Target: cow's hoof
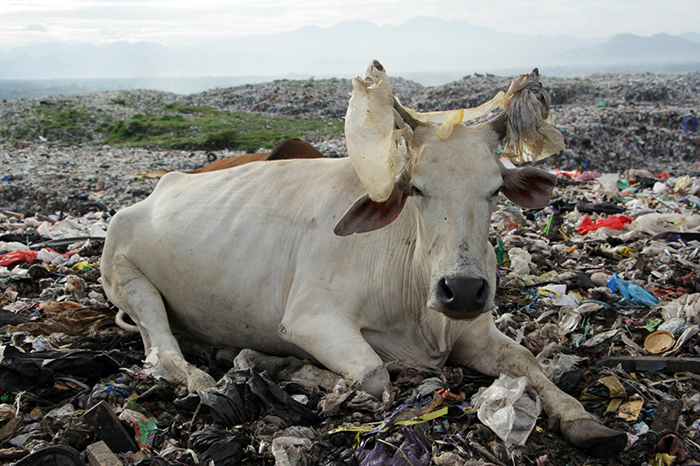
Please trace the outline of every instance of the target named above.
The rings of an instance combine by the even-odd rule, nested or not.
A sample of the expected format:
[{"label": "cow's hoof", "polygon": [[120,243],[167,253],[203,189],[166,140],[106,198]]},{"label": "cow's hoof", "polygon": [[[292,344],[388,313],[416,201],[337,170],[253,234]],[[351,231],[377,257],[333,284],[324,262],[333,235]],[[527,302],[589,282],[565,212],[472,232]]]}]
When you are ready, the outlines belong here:
[{"label": "cow's hoof", "polygon": [[604,458],[616,456],[625,449],[628,443],[628,437],[626,433],[611,429],[604,426],[592,419],[579,419],[574,421],[570,421],[566,426],[562,425],[562,433],[568,442],[592,456],[600,458]]},{"label": "cow's hoof", "polygon": [[187,388],[189,393],[194,393],[198,391],[202,391],[216,386],[216,381],[208,374],[198,369],[194,369],[188,376],[187,381]]},{"label": "cow's hoof", "polygon": [[382,366],[380,366],[363,377],[359,386],[360,390],[364,391],[375,397],[379,400],[382,400],[384,392],[388,390],[391,385],[390,378],[387,370]]}]

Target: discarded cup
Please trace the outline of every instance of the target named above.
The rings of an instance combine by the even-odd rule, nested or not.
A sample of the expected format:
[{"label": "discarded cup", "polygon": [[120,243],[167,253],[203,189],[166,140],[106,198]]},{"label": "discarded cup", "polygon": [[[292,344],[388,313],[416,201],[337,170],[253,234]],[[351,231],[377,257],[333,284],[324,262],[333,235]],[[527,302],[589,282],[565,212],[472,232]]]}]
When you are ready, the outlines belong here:
[{"label": "discarded cup", "polygon": [[670,350],[673,346],[676,340],[671,332],[661,330],[652,333],[645,339],[644,346],[650,353],[655,354]]}]

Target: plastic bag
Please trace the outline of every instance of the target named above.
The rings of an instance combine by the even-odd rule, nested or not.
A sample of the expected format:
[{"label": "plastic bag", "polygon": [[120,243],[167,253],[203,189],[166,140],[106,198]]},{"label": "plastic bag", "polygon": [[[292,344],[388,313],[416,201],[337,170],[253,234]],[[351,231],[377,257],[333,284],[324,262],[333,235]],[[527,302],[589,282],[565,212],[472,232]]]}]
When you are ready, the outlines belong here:
[{"label": "plastic bag", "polygon": [[544,373],[550,380],[556,384],[558,384],[563,375],[572,371],[584,359],[575,355],[563,354],[557,350],[556,354],[552,357],[543,357],[544,349],[537,357],[537,359]]},{"label": "plastic bag", "polygon": [[320,418],[308,407],[299,403],[295,400],[281,388],[252,368],[238,370],[232,369],[222,377],[214,388],[199,391],[186,397],[181,401],[185,404],[195,404],[199,402],[210,410],[213,418],[217,423],[229,427],[254,421],[264,414],[269,413],[282,419],[289,425],[309,425],[319,422]]},{"label": "plastic bag", "polygon": [[661,312],[664,320],[670,320],[675,318],[679,318],[696,325],[700,324],[700,293],[695,293],[693,294],[685,295],[678,298],[669,303],[665,304]]},{"label": "plastic bag", "polygon": [[428,466],[431,461],[431,455],[427,447],[416,433],[410,427],[404,427],[403,432],[404,436],[404,440],[398,450],[391,456],[390,455],[385,444],[381,442],[376,442],[373,448],[364,450],[360,453],[359,462],[360,466]]},{"label": "plastic bag", "polygon": [[402,128],[395,129],[397,124],[389,80],[380,62],[374,61],[368,66],[363,79],[357,77],[352,80],[353,89],[346,116],[345,125],[346,143],[349,157],[357,174],[371,199],[376,202],[385,202],[390,196],[395,183],[410,156],[405,139],[411,134],[411,129],[404,123]]},{"label": "plastic bag", "polygon": [[0,256],[0,266],[5,267],[9,267],[15,265],[26,263],[30,265],[34,264],[37,260],[38,251],[28,250],[16,250]]},{"label": "plastic bag", "polygon": [[526,376],[513,379],[503,373],[490,387],[480,389],[472,399],[478,418],[506,443],[510,445],[524,445],[532,430],[542,409],[539,397],[535,394],[533,399],[527,391],[528,383]]},{"label": "plastic bag", "polygon": [[530,274],[530,271],[534,268],[534,264],[532,264],[532,255],[522,248],[514,247],[508,251],[508,256],[510,260],[510,265],[512,270],[506,277],[507,279],[514,278],[523,277]]},{"label": "plastic bag", "polygon": [[617,292],[630,302],[639,306],[650,307],[659,303],[659,300],[641,287],[628,282],[622,279],[615,273],[608,281],[608,286],[613,292]]},{"label": "plastic bag", "polygon": [[528,74],[522,74],[513,81],[506,94],[507,132],[504,155],[515,163],[536,161],[550,156],[564,149],[565,146],[562,133],[551,123],[549,110],[550,104],[550,96],[543,88],[539,80],[539,74],[537,68]]},{"label": "plastic bag", "polygon": [[231,434],[228,431],[216,426],[207,425],[202,430],[192,433],[189,439],[189,446],[194,450],[200,454],[200,459],[204,461],[210,459],[218,466],[235,466],[240,465],[246,456],[245,449],[252,442],[249,438],[243,434],[235,433]]},{"label": "plastic bag", "polygon": [[302,438],[282,436],[274,439],[272,443],[272,451],[275,461],[275,466],[294,466],[307,464],[306,453],[312,448],[313,444],[311,440],[307,438]]},{"label": "plastic bag", "polygon": [[605,218],[598,219],[594,223],[588,214],[584,214],[581,218],[580,224],[575,228],[582,236],[592,231],[594,231],[604,227],[619,230],[623,228],[634,221],[633,218],[621,215],[615,215]]},{"label": "plastic bag", "polygon": [[667,232],[700,232],[700,215],[694,214],[659,213],[651,213],[638,217],[633,223],[632,227],[639,231],[642,231],[652,235],[656,235]]},{"label": "plastic bag", "polygon": [[506,140],[503,155],[513,162],[517,163],[537,161],[550,156],[564,149],[565,145],[561,132],[551,123],[550,112],[550,97],[539,81],[539,73],[537,68],[530,73],[520,75],[514,79],[506,93],[501,91],[490,100],[474,108],[435,112],[419,113],[406,109],[414,119],[442,124],[438,134],[440,138],[445,139],[449,137],[455,124],[481,117],[498,108],[503,108],[507,114],[506,123]]},{"label": "plastic bag", "polygon": [[[394,106],[394,99],[390,86],[390,81],[382,65],[376,59],[368,67],[363,78],[357,77],[352,80],[353,89],[345,120],[345,132],[348,155],[357,174],[371,199],[376,202],[383,202],[389,199],[395,183],[404,175],[409,175],[416,162],[409,149],[409,141],[412,136],[412,130],[400,117]],[[418,113],[406,107],[402,108],[415,120],[441,124],[437,135],[442,139],[446,139],[451,135],[454,125],[486,115],[494,109],[503,108],[506,114],[506,135],[503,155],[513,162],[518,163],[540,160],[560,151],[564,148],[563,134],[550,122],[550,96],[543,88],[539,80],[539,73],[536,69],[528,74],[523,74],[514,79],[506,93],[500,92],[490,100],[475,108],[423,113]]]}]

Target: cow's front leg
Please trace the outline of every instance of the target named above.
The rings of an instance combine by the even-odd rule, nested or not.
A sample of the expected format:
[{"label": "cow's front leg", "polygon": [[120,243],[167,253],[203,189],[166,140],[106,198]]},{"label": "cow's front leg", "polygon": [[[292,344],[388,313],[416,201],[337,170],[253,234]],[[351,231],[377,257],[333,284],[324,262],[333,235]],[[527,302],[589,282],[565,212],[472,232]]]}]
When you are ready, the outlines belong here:
[{"label": "cow's front leg", "polygon": [[[111,302],[129,315],[138,328],[142,336],[147,361],[158,369],[163,369],[177,382],[186,385],[189,392],[206,389],[215,385],[215,380],[208,374],[186,361],[171,330],[162,296],[158,290],[139,269],[123,256],[116,256],[111,269],[103,268],[103,285]],[[104,264],[109,262],[103,259]]]},{"label": "cow's front leg", "polygon": [[389,389],[390,379],[382,360],[363,337],[358,326],[350,320],[337,315],[322,315],[305,312],[300,314],[288,313],[280,324],[278,332],[282,339],[297,346],[307,352],[325,367],[349,380],[360,384],[359,388],[380,399],[385,391]]},{"label": "cow's front leg", "polygon": [[460,337],[450,356],[450,362],[468,367],[488,375],[497,376],[504,373],[512,377],[526,376],[532,386],[540,396],[544,410],[551,418],[559,420],[559,426],[563,436],[572,444],[592,455],[602,457],[615,456],[627,446],[627,435],[623,432],[615,431],[604,426],[592,415],[586,411],[578,400],[563,392],[546,377],[534,356],[525,348],[498,331],[490,315],[484,315]]}]

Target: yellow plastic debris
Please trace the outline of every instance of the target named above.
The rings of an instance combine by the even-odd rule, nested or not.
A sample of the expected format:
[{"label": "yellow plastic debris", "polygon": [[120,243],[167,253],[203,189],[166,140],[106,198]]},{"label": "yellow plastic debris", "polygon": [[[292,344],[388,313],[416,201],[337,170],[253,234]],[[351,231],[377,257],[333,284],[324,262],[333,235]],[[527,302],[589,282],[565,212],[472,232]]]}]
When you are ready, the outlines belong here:
[{"label": "yellow plastic debris", "polygon": [[77,263],[70,267],[74,270],[80,271],[84,272],[92,266],[92,264],[88,263],[90,262],[86,260]]},{"label": "yellow plastic debris", "polygon": [[[407,426],[427,422],[446,415],[449,407],[445,406],[429,413],[410,419],[398,422],[388,425],[381,431],[383,432],[396,425]],[[382,422],[376,422],[354,426],[342,426],[328,432],[331,434],[342,432],[368,432],[374,430]]]},{"label": "yellow plastic debris", "polygon": [[677,180],[674,187],[674,192],[678,192],[685,189],[690,185],[691,181],[691,180],[689,175],[685,175]]},{"label": "yellow plastic debris", "polygon": [[639,415],[643,407],[644,402],[643,398],[632,398],[628,400],[621,404],[618,410],[616,417],[622,419],[626,421],[636,421],[639,417]]},{"label": "yellow plastic debris", "polygon": [[169,170],[161,169],[163,170],[159,170],[150,172],[142,172],[136,173],[136,176],[138,180],[149,179],[158,179],[171,171]]}]

